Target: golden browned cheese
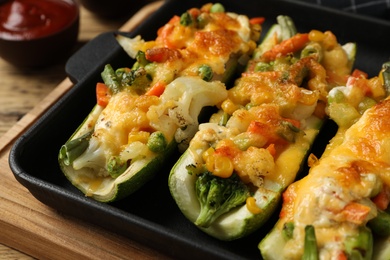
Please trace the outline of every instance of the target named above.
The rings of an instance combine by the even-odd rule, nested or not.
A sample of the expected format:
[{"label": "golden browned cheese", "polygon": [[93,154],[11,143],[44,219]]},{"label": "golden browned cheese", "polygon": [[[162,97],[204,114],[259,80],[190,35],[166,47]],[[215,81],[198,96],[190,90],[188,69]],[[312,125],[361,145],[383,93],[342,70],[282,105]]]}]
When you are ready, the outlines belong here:
[{"label": "golden browned cheese", "polygon": [[390,163],[390,100],[388,99],[380,103],[372,109],[368,110],[361,120],[348,130],[342,147],[335,149],[335,153],[350,155],[355,156],[362,160],[369,162],[377,169],[378,173],[387,186],[390,186],[390,175],[389,171]]},{"label": "golden browned cheese", "polygon": [[[243,54],[250,55],[255,47],[255,42],[258,38],[253,36],[253,27],[246,16],[232,13],[210,13],[194,8],[189,11],[195,18],[202,15],[207,24],[203,27],[190,25],[184,27],[180,22],[180,17],[175,16],[166,24],[159,29],[157,38],[153,41],[145,42],[140,49],[145,52],[147,60],[153,62],[152,81],[149,86],[145,86],[146,89],[160,83],[166,86],[179,76],[199,76],[198,68],[205,63],[210,66],[215,74],[222,76],[226,69],[228,61],[232,58],[236,59]],[[134,92],[127,90],[114,95],[104,109],[95,130],[94,137],[98,138],[109,154],[118,154],[128,142],[129,136],[134,136],[136,132],[144,131],[151,132],[155,130],[150,124],[150,120],[146,115],[149,108],[159,102],[157,97],[140,96]],[[172,137],[166,136],[170,142]]]},{"label": "golden browned cheese", "polygon": [[390,185],[390,99],[388,98],[365,112],[357,123],[351,126],[345,133],[341,143],[323,157],[311,169],[307,176],[289,186],[283,196],[283,205],[278,226],[281,230],[284,223],[292,221],[294,225],[294,236],[286,244],[283,255],[288,259],[299,259],[303,252],[303,243],[304,227],[310,224],[315,227],[317,241],[320,251],[320,259],[331,259],[344,250],[343,242],[346,236],[357,234],[359,225],[364,225],[377,214],[377,209],[371,198],[380,184]]},{"label": "golden browned cheese", "polygon": [[123,145],[128,144],[128,135],[133,132],[146,131],[151,131],[149,121],[146,115],[149,107],[158,103],[158,97],[154,96],[149,96],[143,95],[139,96],[127,91],[122,91],[113,96],[107,106],[102,112],[95,126],[94,136],[99,138],[109,153],[114,154],[118,154]]},{"label": "golden browned cheese", "polygon": [[[246,16],[233,13],[213,13],[205,12],[194,8],[189,11],[196,17],[202,16],[202,20],[207,21],[206,25],[202,28],[193,25],[185,26],[180,25],[180,17],[176,16],[171,19],[168,23],[159,29],[157,38],[154,41],[146,42],[142,50],[148,52],[153,50],[161,55],[166,55],[167,59],[157,63],[156,74],[153,79],[152,85],[159,81],[169,83],[175,77],[179,76],[198,75],[197,69],[200,65],[207,64],[212,68],[214,73],[221,76],[225,71],[227,62],[233,57],[237,58],[241,54],[251,55],[256,45],[261,29],[260,25],[251,25],[248,18]],[[175,50],[173,52],[168,50]]]}]

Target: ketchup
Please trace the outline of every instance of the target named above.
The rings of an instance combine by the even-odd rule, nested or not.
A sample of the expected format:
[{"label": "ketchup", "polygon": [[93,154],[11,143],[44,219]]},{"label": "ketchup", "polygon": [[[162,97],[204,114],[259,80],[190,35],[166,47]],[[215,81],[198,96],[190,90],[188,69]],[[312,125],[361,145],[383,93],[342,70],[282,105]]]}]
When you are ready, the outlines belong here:
[{"label": "ketchup", "polygon": [[0,38],[11,40],[29,40],[44,37],[57,32],[71,24],[76,18],[78,14],[78,8],[74,2],[70,0],[10,0],[0,5]]}]

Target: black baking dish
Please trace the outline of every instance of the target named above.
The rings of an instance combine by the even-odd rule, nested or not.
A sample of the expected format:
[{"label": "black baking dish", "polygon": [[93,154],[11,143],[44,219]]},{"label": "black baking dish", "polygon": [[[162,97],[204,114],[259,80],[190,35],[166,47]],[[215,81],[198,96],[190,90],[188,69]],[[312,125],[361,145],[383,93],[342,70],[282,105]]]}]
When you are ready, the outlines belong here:
[{"label": "black baking dish", "polygon": [[[260,231],[246,238],[231,242],[222,242],[208,236],[197,229],[183,217],[170,195],[167,185],[167,180],[170,165],[161,170],[161,174],[137,192],[128,198],[112,204],[103,204],[85,197],[66,180],[58,167],[57,156],[60,146],[68,139],[96,103],[94,91],[96,82],[101,80],[100,74],[105,64],[109,63],[115,68],[132,65],[134,61],[129,58],[117,43],[114,36],[118,32],[109,32],[101,35],[86,45],[67,62],[66,71],[76,85],[56,103],[29,129],[17,140],[10,152],[9,162],[16,179],[23,185],[41,202],[59,211],[100,226],[108,230],[138,241],[154,248],[174,258],[197,259],[204,257],[216,259],[261,259],[257,245],[266,232],[273,226],[274,218]],[[280,14],[292,16],[300,32],[307,32],[312,29],[331,30],[341,43],[356,42],[358,47],[355,67],[367,72],[372,76],[377,74],[383,62],[390,58],[390,49],[386,40],[390,34],[390,22],[341,12],[300,2],[267,0],[226,1],[220,0],[226,9],[233,12],[246,14],[250,17],[265,16],[264,32],[276,20],[276,16]],[[158,28],[164,24],[175,14],[179,14],[192,7],[198,7],[210,1],[191,1],[171,0],[165,2],[159,10],[128,35],[132,37],[140,35],[147,40],[154,39]],[[321,146],[328,142],[329,136],[320,136],[316,142]]]}]

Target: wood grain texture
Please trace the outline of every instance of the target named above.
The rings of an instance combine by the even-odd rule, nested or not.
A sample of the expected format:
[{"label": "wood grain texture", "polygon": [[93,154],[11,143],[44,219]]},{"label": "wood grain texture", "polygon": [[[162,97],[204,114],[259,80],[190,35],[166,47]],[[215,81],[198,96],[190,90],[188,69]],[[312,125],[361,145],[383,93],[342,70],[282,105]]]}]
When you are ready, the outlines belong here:
[{"label": "wood grain texture", "polygon": [[[38,70],[22,70],[11,66],[0,59],[0,173],[1,177],[0,188],[0,259],[141,259],[166,259],[167,257],[145,246],[92,225],[59,213],[36,200],[27,189],[16,181],[8,165],[9,150],[14,140],[36,120],[48,108],[72,86],[70,80],[65,77],[64,67],[65,61],[61,61],[57,64],[49,68]],[[159,7],[163,2],[156,2],[146,6],[138,12],[128,21],[108,21],[97,18],[81,7],[81,22],[78,48],[86,42],[101,33],[118,29],[128,31],[136,26]]]}]

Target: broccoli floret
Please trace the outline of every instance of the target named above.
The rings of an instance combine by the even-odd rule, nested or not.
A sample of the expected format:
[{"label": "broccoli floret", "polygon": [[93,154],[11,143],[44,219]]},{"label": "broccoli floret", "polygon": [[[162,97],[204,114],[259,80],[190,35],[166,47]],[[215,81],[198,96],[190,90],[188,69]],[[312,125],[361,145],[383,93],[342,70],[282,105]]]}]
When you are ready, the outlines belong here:
[{"label": "broccoli floret", "polygon": [[186,166],[186,169],[189,175],[197,175],[202,174],[205,170],[206,172],[206,168],[204,167],[198,167],[194,164],[190,164]]},{"label": "broccoli floret", "polygon": [[155,132],[153,132],[150,136],[147,143],[148,148],[153,152],[157,153],[161,153],[162,152],[166,149],[167,145],[167,141],[163,133],[159,131]]},{"label": "broccoli floret", "polygon": [[384,86],[386,90],[388,96],[390,93],[390,61],[383,63],[381,72],[380,73],[383,79]]},{"label": "broccoli floret", "polygon": [[139,68],[131,70],[126,69],[122,68],[117,70],[116,73],[118,79],[122,88],[129,87],[133,88],[137,90],[144,90],[150,85],[151,81],[151,79],[147,72],[143,67],[139,67]]},{"label": "broccoli floret", "polygon": [[[120,68],[114,71],[111,65],[107,64],[104,69],[104,70],[101,74],[102,78],[104,82],[110,89],[113,94],[115,94],[123,90],[124,88],[131,87],[137,90],[145,90],[150,84],[152,80],[150,75],[147,72],[144,67],[139,66],[138,68],[134,69],[124,68]],[[140,60],[141,63],[141,57]]]},{"label": "broccoli floret", "polygon": [[237,174],[233,174],[230,178],[220,178],[207,171],[199,176],[196,182],[196,194],[201,206],[201,211],[195,223],[198,226],[207,228],[220,216],[233,208],[243,204],[250,195],[249,189],[240,179]]},{"label": "broccoli floret", "polygon": [[364,226],[360,226],[357,234],[353,236],[350,236],[346,237],[344,244],[345,248],[345,252],[347,255],[349,260],[350,259],[361,259],[363,260],[368,259],[372,259],[373,249],[373,237],[372,233],[370,229]]},{"label": "broccoli floret", "polygon": [[111,177],[115,178],[122,174],[127,168],[128,167],[127,162],[123,161],[117,156],[111,156],[107,164],[107,170],[111,176]]}]

